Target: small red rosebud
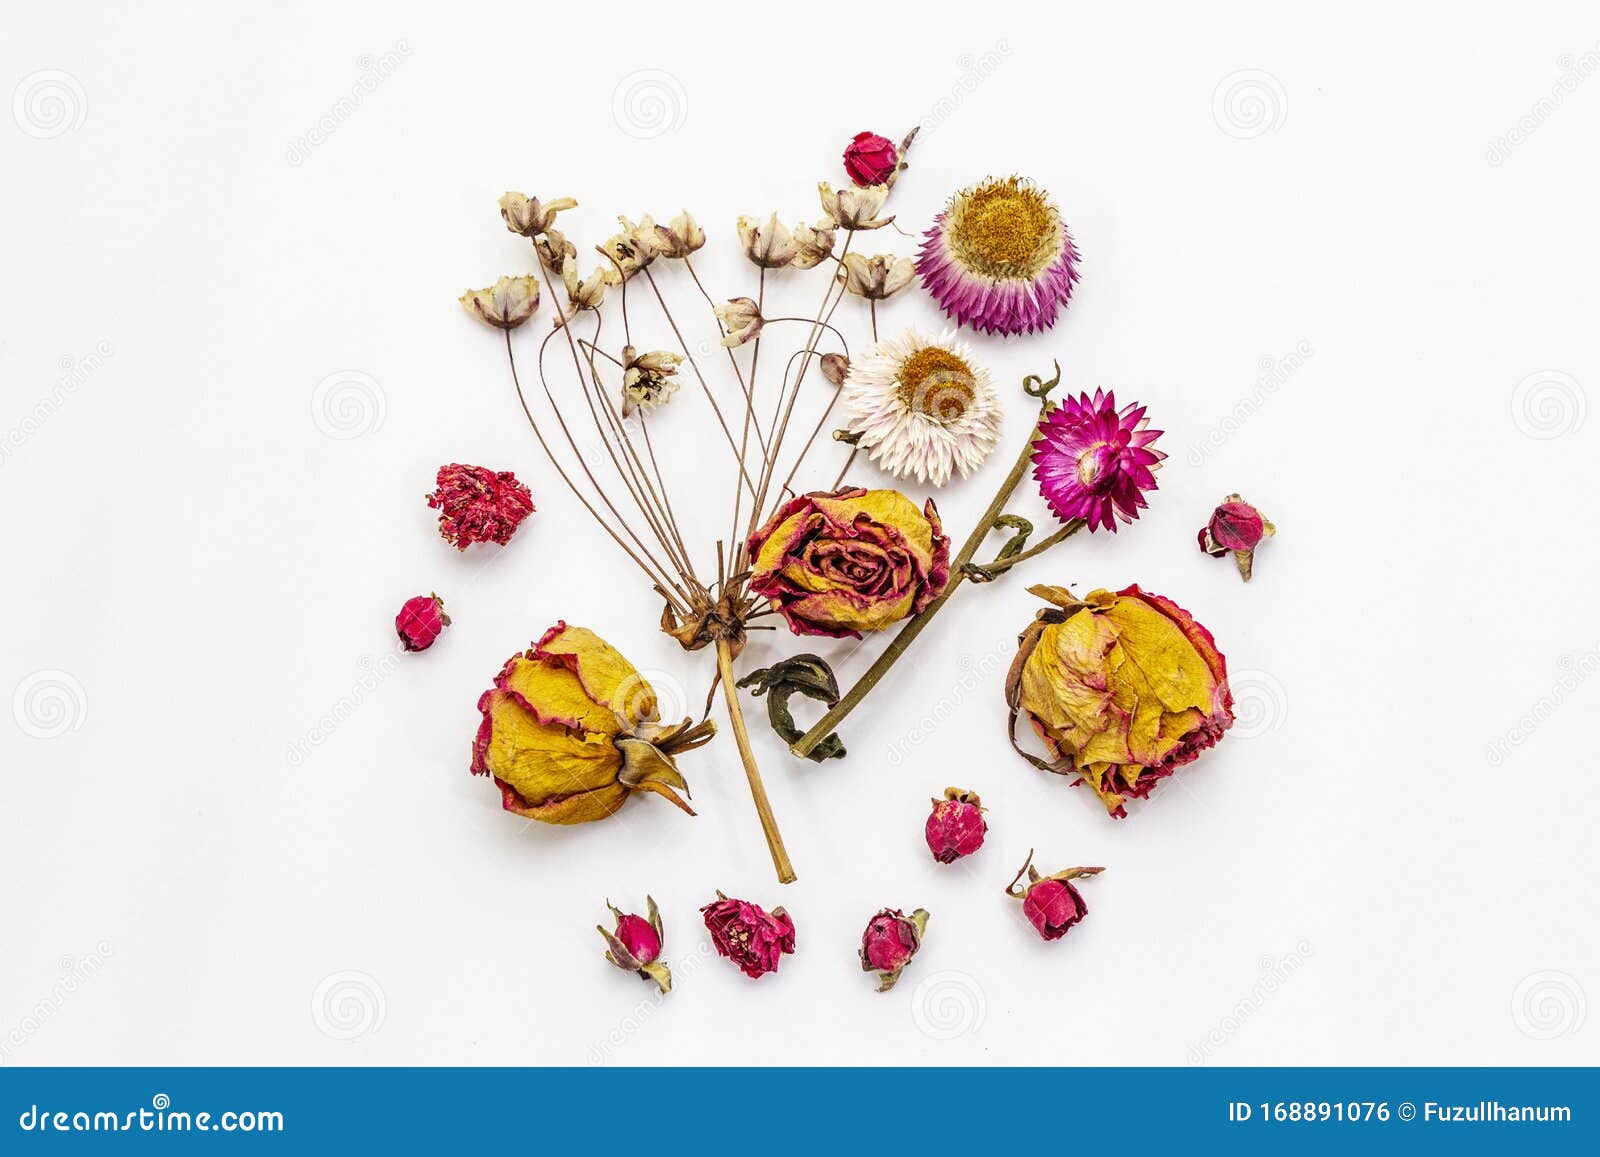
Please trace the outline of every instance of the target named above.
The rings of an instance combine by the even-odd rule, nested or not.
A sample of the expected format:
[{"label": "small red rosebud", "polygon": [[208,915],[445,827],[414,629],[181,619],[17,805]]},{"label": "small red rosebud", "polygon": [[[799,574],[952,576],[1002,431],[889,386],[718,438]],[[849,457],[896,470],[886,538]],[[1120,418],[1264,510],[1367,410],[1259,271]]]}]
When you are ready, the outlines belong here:
[{"label": "small red rosebud", "polygon": [[982,845],[987,828],[978,794],[952,787],[946,789],[943,800],[934,800],[932,812],[925,825],[926,842],[936,861],[947,864],[977,851]]},{"label": "small red rosebud", "polygon": [[417,596],[405,602],[395,620],[396,630],[405,650],[415,652],[426,650],[435,642],[445,627],[450,625],[451,619],[444,611],[443,601],[435,593],[424,596]]},{"label": "small red rosebud", "polygon": [[[1042,938],[1048,941],[1060,939],[1087,914],[1086,902],[1070,880],[1095,876],[1105,870],[1101,867],[1078,867],[1043,877],[1031,866],[1033,854],[1031,849],[1028,859],[1005,891],[1008,896],[1023,901],[1024,914]],[[1019,890],[1017,886],[1025,872],[1029,878],[1028,886]]]},{"label": "small red rosebud", "polygon": [[1216,558],[1232,552],[1242,578],[1249,582],[1253,569],[1253,553],[1261,542],[1275,533],[1274,525],[1265,519],[1259,510],[1245,501],[1237,494],[1230,494],[1214,511],[1208,524],[1199,531],[1198,538],[1200,549]]},{"label": "small red rosebud", "polygon": [[672,982],[669,969],[658,961],[664,937],[659,911],[653,898],[647,896],[648,918],[622,912],[607,901],[607,905],[615,917],[616,929],[609,933],[600,925],[595,926],[607,943],[606,959],[618,967],[654,981],[662,993],[670,991]]},{"label": "small red rosebud", "polygon": [[895,172],[899,159],[895,145],[887,138],[871,132],[861,132],[854,136],[843,154],[844,165],[852,181],[859,186],[870,186],[886,183]]},{"label": "small red rosebud", "polygon": [[781,906],[769,913],[757,905],[741,900],[728,898],[718,890],[716,900],[700,909],[718,954],[729,959],[751,978],[757,978],[778,968],[781,955],[795,952],[795,928],[791,919]]},{"label": "small red rosebud", "polygon": [[925,909],[917,909],[908,917],[901,910],[884,908],[869,921],[863,934],[860,955],[863,972],[876,970],[881,973],[878,991],[883,992],[893,987],[901,972],[917,953],[930,915]]}]

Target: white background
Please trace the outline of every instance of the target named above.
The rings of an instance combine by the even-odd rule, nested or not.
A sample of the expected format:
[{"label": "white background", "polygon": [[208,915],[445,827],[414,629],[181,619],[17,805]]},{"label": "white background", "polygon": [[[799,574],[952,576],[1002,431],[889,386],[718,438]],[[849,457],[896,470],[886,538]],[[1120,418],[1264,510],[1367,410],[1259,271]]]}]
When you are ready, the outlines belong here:
[{"label": "white background", "polygon": [[[11,4],[1,40],[3,213],[0,637],[1,848],[0,1052],[6,1063],[1592,1063],[1600,1061],[1595,877],[1593,723],[1600,690],[1594,540],[1596,163],[1600,30],[1592,5],[1346,6],[1322,19],[1264,4],[1153,13],[1096,6],[854,7],[279,5],[246,7]],[[622,213],[695,211],[712,235],[701,268],[724,296],[754,288],[731,229],[738,212],[814,220],[816,180],[842,181],[838,152],[863,127],[895,135],[927,125],[891,205],[915,233],[963,183],[1018,170],[1056,197],[1085,255],[1082,287],[1062,323],[1045,337],[974,340],[1009,404],[1005,442],[982,473],[938,495],[958,543],[1004,472],[1030,420],[1016,380],[1061,358],[1066,384],[1146,400],[1169,455],[1147,516],[1118,535],[1081,536],[996,586],[966,589],[846,731],[851,757],[822,767],[791,760],[758,720],[759,754],[801,880],[775,885],[729,736],[683,760],[700,818],[644,798],[600,826],[547,829],[502,813],[493,785],[466,774],[476,698],[505,658],[559,617],[598,628],[681,701],[700,697],[711,668],[654,630],[659,607],[558,483],[517,412],[496,337],[461,314],[456,295],[532,265],[494,207],[505,188],[581,200],[562,225],[587,247]],[[1242,700],[1236,732],[1121,821],[1009,752],[999,683],[1037,581],[1116,587],[1133,581],[1177,599],[1216,632]],[[517,470],[541,508],[509,546],[455,554],[421,501],[438,463],[458,460]],[[791,910],[800,952],[758,983],[711,957],[695,909],[718,889]],[[1032,846],[1046,869],[1103,862],[1082,927],[1045,945],[1000,891]],[[664,1002],[601,960],[603,900],[640,908],[647,890],[662,904],[679,988]],[[681,506],[723,510],[728,480],[702,403],[686,391],[660,427]],[[854,958],[861,925],[883,904],[932,909],[927,945],[895,992],[878,996]],[[1193,545],[1212,504],[1237,488],[1280,525],[1249,586]],[[922,847],[927,798],[953,782],[982,792],[992,829],[980,855],[944,869]],[[393,658],[392,616],[405,597],[442,593],[456,624],[429,654]],[[938,326],[936,309],[915,289],[885,309],[885,326]],[[809,310],[825,276],[813,270],[776,289]],[[847,681],[882,642],[830,649]],[[786,634],[760,638],[744,665],[802,648]],[[832,481],[838,449],[828,443],[808,484]],[[1047,520],[1028,483],[1015,509]],[[869,246],[913,252],[891,229]]]}]

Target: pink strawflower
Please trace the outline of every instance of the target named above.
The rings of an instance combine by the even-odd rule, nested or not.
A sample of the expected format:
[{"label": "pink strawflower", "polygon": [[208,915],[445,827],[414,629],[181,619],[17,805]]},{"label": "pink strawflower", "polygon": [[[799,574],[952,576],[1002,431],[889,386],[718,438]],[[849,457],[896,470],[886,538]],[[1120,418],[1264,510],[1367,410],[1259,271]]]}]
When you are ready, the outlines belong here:
[{"label": "pink strawflower", "polygon": [[474,543],[491,542],[504,545],[524,519],[535,510],[529,489],[509,471],[496,472],[483,467],[453,463],[439,468],[436,478],[436,490],[427,496],[428,507],[440,510],[438,522],[441,536],[461,550]]},{"label": "pink strawflower", "polygon": [[1080,257],[1056,206],[1044,192],[1016,176],[985,181],[956,194],[925,235],[916,263],[923,285],[952,319],[976,329],[1010,335],[1049,328],[1070,299]]},{"label": "pink strawflower", "polygon": [[1142,494],[1156,488],[1154,472],[1166,455],[1152,446],[1163,431],[1147,429],[1146,407],[1133,403],[1117,411],[1114,395],[1097,389],[1092,399],[1086,392],[1053,408],[1040,425],[1040,436],[1033,457],[1034,475],[1050,508],[1065,523],[1081,518],[1091,531],[1101,528],[1116,531],[1116,519],[1129,524],[1147,504]]}]

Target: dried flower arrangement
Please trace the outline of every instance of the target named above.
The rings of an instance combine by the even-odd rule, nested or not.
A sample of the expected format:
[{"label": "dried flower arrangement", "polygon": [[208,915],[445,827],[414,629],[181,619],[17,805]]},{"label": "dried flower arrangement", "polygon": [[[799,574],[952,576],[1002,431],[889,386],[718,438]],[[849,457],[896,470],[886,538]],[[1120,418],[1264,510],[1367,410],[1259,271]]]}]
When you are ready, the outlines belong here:
[{"label": "dried flower arrangement", "polygon": [[[818,185],[822,218],[788,228],[775,214],[737,219],[737,241],[755,272],[752,292],[722,297],[708,290],[693,260],[708,238],[693,216],[625,218],[587,263],[555,222],[577,202],[506,193],[499,205],[506,228],[531,241],[538,269],[461,296],[464,310],[502,335],[511,383],[532,432],[561,479],[663,602],[659,626],[688,651],[711,650],[721,693],[778,880],[796,879],[753,752],[738,690],[766,696],[769,721],[796,755],[816,760],[845,756],[837,729],[965,583],[989,583],[1082,530],[1113,532],[1138,518],[1164,456],[1143,407],[1100,390],[1053,402],[1061,371],[1023,379],[1038,420],[984,513],[954,554],[934,501],[845,482],[860,453],[885,475],[934,488],[973,474],[999,445],[1001,392],[957,332],[879,334],[879,305],[919,281],[956,326],[1009,337],[1049,329],[1070,301],[1082,259],[1054,200],[1020,176],[984,180],[956,193],[923,236],[916,258],[863,252],[864,240],[894,221],[885,211],[916,132],[899,141],[858,133],[843,153],[851,186]],[[1134,587],[1077,598],[1062,587],[1031,588],[1052,604],[1025,633],[1005,689],[1012,719],[1027,717],[1051,759],[1017,751],[1036,766],[1086,782],[1113,815],[1220,738],[1233,719],[1224,663],[1208,632],[1174,603]],[[653,791],[692,814],[674,756],[710,740],[712,720],[661,721],[654,691],[622,656],[590,631],[561,624],[509,661],[483,698],[472,769],[497,781],[506,810],[553,823],[579,823],[612,815],[635,789]],[[704,550],[690,549],[668,485],[658,414],[691,382],[707,405],[696,438],[723,443],[730,469],[728,527]],[[450,464],[430,500],[451,543],[505,542],[534,504],[512,474]],[[776,629],[771,618],[798,635],[841,639],[902,624],[867,672],[843,695],[824,659],[805,652],[739,678],[734,671],[751,631]],[[789,918],[725,897],[705,909],[720,951],[755,953],[740,966],[769,972],[794,944]],[[986,830],[977,796],[951,788],[927,821],[929,851],[944,864],[977,851]],[[1249,553],[1271,527],[1234,495],[1200,535],[1203,550],[1234,553],[1247,579]],[[920,942],[921,924],[885,908],[863,942],[863,966],[896,976]],[[782,316],[769,307],[769,277],[823,267],[821,302],[810,316]],[[844,443],[849,455],[830,488],[799,493],[794,483],[818,444]],[[1005,509],[1027,473],[1060,526],[1031,547],[1032,522]],[[612,962],[649,964],[648,922],[619,915]],[[726,366],[697,353],[685,333],[686,308],[715,323]],[[834,314],[847,297],[861,299],[871,340],[856,354]],[[556,315],[529,362],[512,335],[534,317],[546,293]],[[796,692],[828,708],[804,734],[788,710]],[[438,636],[431,605],[414,602],[421,646]],[[1077,895],[1064,874],[1033,883],[1028,893]],[[799,406],[812,367],[825,382],[823,405]],[[1176,672],[1157,686],[1135,674],[1149,660]],[[993,532],[1010,535],[988,562],[977,555]],[[1047,927],[1064,930],[1083,914],[1076,914],[1056,912]]]},{"label": "dried flower arrangement", "polygon": [[[790,228],[772,216],[737,220],[738,239],[756,274],[754,294],[715,298],[693,265],[707,235],[687,211],[666,223],[620,218],[621,230],[597,247],[598,261],[581,271],[578,248],[557,228],[557,216],[577,203],[507,193],[499,203],[506,228],[531,240],[540,270],[462,295],[464,309],[503,335],[510,375],[526,418],[558,474],[664,602],[660,627],[690,651],[710,648],[753,799],[780,881],[796,878],[751,749],[733,670],[750,630],[771,629],[763,618],[780,617],[797,632],[842,635],[880,629],[924,609],[945,588],[949,550],[932,501],[920,508],[895,491],[837,485],[828,493],[796,495],[794,479],[828,421],[849,367],[849,342],[831,319],[845,297],[864,299],[875,340],[878,304],[912,283],[911,259],[861,253],[857,242],[894,220],[883,211],[916,133],[899,144],[866,134],[852,142],[845,162],[856,184],[839,189],[820,183],[821,220]],[[671,755],[709,737],[710,720],[666,726],[651,716],[655,699],[631,691],[623,705],[610,702],[625,662],[591,635],[558,628],[509,664],[481,704],[484,716],[473,767],[499,781],[507,809],[560,823],[608,816],[638,786],[659,792],[688,809]],[[688,547],[652,432],[652,413],[673,400],[686,376],[698,385],[734,467],[729,528],[707,556]],[[913,451],[889,447],[874,422],[863,417],[860,432],[872,451],[915,463],[923,477],[947,477],[952,466],[969,471],[994,443],[993,419],[974,415],[972,436]],[[768,278],[778,270],[828,267],[820,304],[811,318],[766,316]],[[715,367],[701,364],[680,323],[683,296],[714,315],[729,369],[714,389]],[[566,298],[534,356],[536,387],[526,386],[512,334],[534,316],[543,293]],[[634,743],[626,758],[562,751],[554,733],[587,711],[604,748]],[[832,386],[832,396],[798,446],[797,402],[813,364]],[[902,346],[934,375],[962,355],[909,337]],[[780,360],[761,356],[784,334],[797,334],[799,345]],[[546,366],[551,343],[564,347],[570,374]],[[819,588],[819,573],[845,577]],[[670,333],[670,349],[648,345]],[[614,706],[615,725],[599,717]]]}]

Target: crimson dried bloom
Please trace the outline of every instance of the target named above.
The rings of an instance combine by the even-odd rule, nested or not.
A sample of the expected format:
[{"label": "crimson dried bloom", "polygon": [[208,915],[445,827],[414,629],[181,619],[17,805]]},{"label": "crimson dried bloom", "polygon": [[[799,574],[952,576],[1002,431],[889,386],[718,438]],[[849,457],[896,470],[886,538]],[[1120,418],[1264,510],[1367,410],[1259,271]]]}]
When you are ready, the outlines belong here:
[{"label": "crimson dried bloom", "polygon": [[1248,582],[1252,576],[1254,551],[1263,540],[1275,534],[1275,526],[1263,516],[1259,510],[1236,494],[1229,494],[1215,509],[1207,525],[1200,530],[1198,537],[1200,549],[1216,558],[1233,553],[1241,577]]},{"label": "crimson dried bloom", "polygon": [[987,828],[978,794],[952,787],[946,789],[943,800],[934,800],[932,811],[925,825],[926,842],[936,861],[947,864],[975,852],[982,846]]},{"label": "crimson dried bloom", "polygon": [[535,510],[529,489],[509,471],[493,471],[483,467],[452,463],[439,468],[436,478],[436,490],[427,496],[428,507],[440,510],[438,522],[441,536],[461,550],[474,543],[489,542],[505,545],[524,519]]},{"label": "crimson dried bloom", "polygon": [[863,971],[880,971],[879,992],[887,991],[894,986],[903,970],[917,953],[929,919],[929,912],[918,907],[909,917],[900,910],[884,908],[869,921],[863,934],[860,956]]},{"label": "crimson dried bloom", "polygon": [[855,135],[843,154],[844,165],[853,182],[859,186],[870,186],[886,183],[895,172],[899,159],[895,145],[889,139],[877,134],[865,131]]},{"label": "crimson dried bloom", "polygon": [[[1071,880],[1095,876],[1104,871],[1103,867],[1077,867],[1043,877],[1032,866],[1033,850],[1028,859],[1006,890],[1007,896],[1022,900],[1025,916],[1042,938],[1048,941],[1060,939],[1087,914],[1086,902]],[[1017,887],[1025,872],[1030,881],[1024,889]]]},{"label": "crimson dried bloom", "polygon": [[769,599],[795,634],[859,638],[862,630],[880,630],[921,611],[943,592],[950,578],[949,539],[943,534],[936,507],[931,498],[920,511],[911,500],[894,490],[847,487],[831,492],[811,492],[789,500],[750,540],[751,590]]},{"label": "crimson dried bloom", "polygon": [[616,921],[615,931],[609,932],[601,925],[595,926],[607,943],[606,959],[618,967],[633,972],[656,983],[662,993],[670,991],[672,984],[670,970],[658,960],[665,937],[658,908],[652,897],[647,896],[648,918],[622,912],[606,901]]},{"label": "crimson dried bloom", "polygon": [[781,955],[795,952],[795,930],[793,922],[782,906],[769,913],[757,905],[743,900],[729,898],[718,890],[716,900],[700,909],[718,954],[729,959],[751,978],[757,978],[778,968]]},{"label": "crimson dried bloom", "polygon": [[414,597],[405,602],[395,620],[397,633],[405,650],[416,652],[429,648],[451,621],[449,616],[445,614],[443,601],[435,594]]}]

